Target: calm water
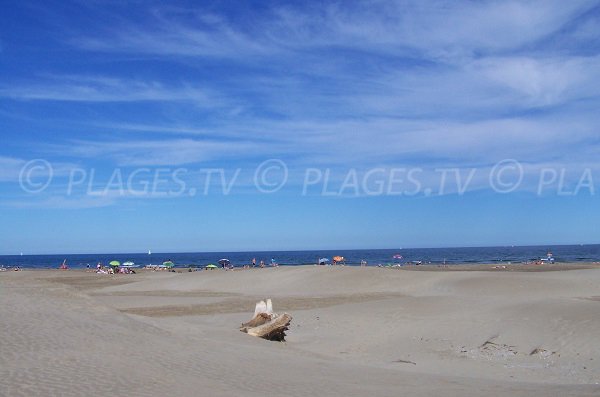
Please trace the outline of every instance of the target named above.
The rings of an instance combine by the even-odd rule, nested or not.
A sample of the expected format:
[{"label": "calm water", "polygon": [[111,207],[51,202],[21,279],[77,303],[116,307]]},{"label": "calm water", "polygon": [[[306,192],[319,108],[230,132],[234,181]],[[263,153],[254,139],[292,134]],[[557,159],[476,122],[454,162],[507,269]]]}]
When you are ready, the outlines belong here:
[{"label": "calm water", "polygon": [[[518,263],[545,257],[549,250],[554,254],[556,262],[573,262],[600,261],[600,245],[564,246],[489,247],[465,248],[390,249],[359,250],[250,252],[176,253],[161,253],[101,254],[45,255],[0,256],[0,266],[20,266],[24,268],[57,268],[65,258],[70,268],[84,268],[88,264],[94,267],[99,261],[106,265],[111,260],[132,261],[138,265],[159,264],[170,259],[178,266],[203,266],[210,263],[215,263],[222,258],[228,258],[236,266],[250,263],[253,257],[258,261],[263,260],[268,265],[273,257],[281,265],[315,264],[318,258],[330,258],[337,255],[345,256],[347,265],[357,265],[364,259],[371,265],[417,261],[436,264],[443,263],[451,264],[464,263],[496,263],[507,262]],[[393,259],[396,254],[402,255],[402,259]]]}]

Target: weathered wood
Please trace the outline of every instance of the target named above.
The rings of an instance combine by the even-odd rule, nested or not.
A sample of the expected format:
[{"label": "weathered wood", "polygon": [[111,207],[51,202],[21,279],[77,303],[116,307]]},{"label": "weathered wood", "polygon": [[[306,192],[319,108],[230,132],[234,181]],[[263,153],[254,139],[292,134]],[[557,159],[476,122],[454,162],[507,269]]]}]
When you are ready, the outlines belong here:
[{"label": "weathered wood", "polygon": [[254,317],[248,322],[242,324],[240,330],[249,334],[250,335],[260,337],[268,340],[279,341],[283,341],[285,338],[285,331],[289,330],[289,325],[292,319],[291,315],[285,313],[281,315],[273,313],[272,304],[271,300],[267,299],[266,301],[261,301],[256,304]]},{"label": "weathered wood", "polygon": [[255,317],[248,322],[242,324],[242,331],[247,332],[247,329],[256,327],[264,324],[272,320],[272,315],[265,313],[258,313]]},{"label": "weathered wood", "polygon": [[255,336],[274,341],[284,341],[286,336],[285,331],[289,330],[289,325],[291,322],[292,318],[289,314],[285,313],[271,320],[271,321],[260,326],[248,329],[247,333],[250,335]]}]

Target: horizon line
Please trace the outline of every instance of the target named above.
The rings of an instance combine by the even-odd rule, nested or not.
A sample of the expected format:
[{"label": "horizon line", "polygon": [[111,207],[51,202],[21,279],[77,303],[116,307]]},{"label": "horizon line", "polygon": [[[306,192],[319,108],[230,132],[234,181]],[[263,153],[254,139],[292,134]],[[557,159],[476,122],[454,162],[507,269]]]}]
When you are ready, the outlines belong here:
[{"label": "horizon line", "polygon": [[[153,252],[150,255],[169,254],[200,254],[223,253],[243,253],[276,252],[294,252],[317,251],[357,251],[380,250],[401,250],[424,249],[464,249],[487,248],[507,248],[548,247],[585,246],[600,245],[600,243],[569,243],[571,244],[562,243],[554,244],[548,243],[542,244],[535,244],[515,245],[511,244],[493,245],[454,246],[424,247],[403,247],[381,248],[342,248],[320,249],[290,249],[286,250],[282,249],[270,250],[229,250],[207,251],[175,251]],[[144,254],[148,255],[146,252],[85,252],[63,253],[45,253],[27,254],[22,252],[13,254],[0,254],[0,257],[11,256],[49,256],[72,255],[121,255],[132,254],[137,255]]]}]

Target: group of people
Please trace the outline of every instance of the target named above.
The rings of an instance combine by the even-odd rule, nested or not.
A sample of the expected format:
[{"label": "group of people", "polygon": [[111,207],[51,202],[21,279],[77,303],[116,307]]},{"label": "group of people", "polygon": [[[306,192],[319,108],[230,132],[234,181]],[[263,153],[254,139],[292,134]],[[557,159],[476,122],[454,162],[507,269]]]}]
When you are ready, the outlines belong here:
[{"label": "group of people", "polygon": [[[342,256],[336,256],[334,257],[333,258],[332,265],[345,265],[346,263],[346,259]],[[329,259],[325,258],[318,258],[317,261],[318,265],[329,265]],[[360,262],[360,266],[365,268],[368,264],[366,260],[362,259]]]},{"label": "group of people", "polygon": [[99,262],[96,266],[96,273],[99,274],[136,274],[135,270],[131,268],[123,267],[116,267],[110,266],[106,267],[101,263]]},{"label": "group of people", "polygon": [[[250,264],[246,264],[242,267],[245,269],[253,268],[257,267],[257,263],[256,258],[252,258],[251,262]],[[272,257],[270,264],[273,267],[278,267],[279,265],[276,260]],[[266,264],[264,260],[260,260],[259,264],[258,265],[259,268],[265,268]]]},{"label": "group of people", "polygon": [[169,267],[157,265],[147,265],[143,267],[145,269],[155,271],[162,271],[175,272],[175,270]]},{"label": "group of people", "polygon": [[[96,264],[95,273],[102,274],[136,274],[135,270],[131,267],[115,266],[105,266],[100,262]],[[251,263],[243,265],[244,269],[254,268],[256,267],[263,268],[267,267],[266,261],[260,260],[257,265],[257,261],[256,258],[252,258]],[[147,265],[143,268],[153,270],[165,270],[174,272],[175,270],[169,267],[154,265]],[[228,261],[222,264],[222,267],[227,270],[234,269],[233,265]],[[68,270],[69,268],[65,259],[58,268],[61,270]],[[279,265],[273,257],[270,262],[270,266],[274,267],[278,267]],[[87,272],[95,272],[87,263]],[[192,267],[188,270],[191,271]]]}]

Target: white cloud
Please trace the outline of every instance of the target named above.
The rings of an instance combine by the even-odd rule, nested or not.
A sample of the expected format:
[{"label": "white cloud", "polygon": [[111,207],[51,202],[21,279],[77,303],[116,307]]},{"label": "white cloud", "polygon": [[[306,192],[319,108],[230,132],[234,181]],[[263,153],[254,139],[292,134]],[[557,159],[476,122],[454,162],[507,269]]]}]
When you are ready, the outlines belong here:
[{"label": "white cloud", "polygon": [[[152,22],[145,26],[131,22],[102,33],[102,37],[85,35],[72,41],[77,45],[87,50],[160,55],[165,56],[173,55],[236,58],[241,60],[251,56],[280,55],[290,51],[303,51],[308,48],[336,46],[395,54],[406,49],[437,58],[451,58],[468,55],[480,51],[501,51],[516,48],[535,41],[558,30],[568,21],[595,6],[593,1],[580,0],[571,2],[555,1],[415,2],[374,1],[356,4],[330,4],[323,7],[311,6],[302,9],[288,6],[274,7],[253,19],[251,24],[232,23],[217,15],[206,12],[157,8],[151,16]],[[185,24],[182,16],[187,16]]]},{"label": "white cloud", "polygon": [[[55,75],[25,84],[14,83],[0,90],[0,96],[16,99],[97,102],[192,102],[213,111],[207,116],[180,112],[174,105],[161,115],[149,114],[140,122],[141,110],[132,121],[111,119],[112,113],[87,122],[93,127],[114,129],[116,138],[109,141],[67,139],[54,148],[54,153],[79,158],[101,158],[125,166],[183,165],[212,162],[241,162],[261,156],[281,156],[297,165],[392,165],[418,161],[428,164],[486,166],[505,157],[525,159],[535,165],[552,160],[579,165],[597,153],[595,103],[600,92],[597,76],[599,57],[570,56],[547,46],[537,52],[535,44],[557,34],[569,23],[595,5],[590,1],[375,2],[302,8],[278,6],[246,23],[236,23],[220,15],[158,7],[142,24],[121,19],[116,26],[103,26],[70,41],[82,50],[140,57],[147,63],[157,59],[189,66],[199,59],[235,69],[232,74],[222,72],[214,79],[190,71],[189,75],[147,80],[103,76]],[[572,37],[589,37],[593,29],[582,25]],[[586,155],[572,157],[573,149]],[[587,107],[573,105],[588,101]],[[161,138],[148,134],[169,134]]]},{"label": "white cloud", "polygon": [[117,30],[112,27],[102,35],[110,38],[85,36],[72,39],[72,43],[82,48],[95,51],[118,52],[149,54],[218,57],[236,57],[252,54],[259,54],[269,50],[250,36],[243,33],[228,24],[220,17],[214,14],[197,15],[194,19],[194,26],[183,24],[179,18],[182,12],[173,12],[173,7],[152,12],[153,21],[149,25],[123,24]]},{"label": "white cloud", "polygon": [[0,201],[0,206],[11,208],[24,209],[59,209],[63,210],[68,209],[77,209],[100,208],[110,206],[116,204],[116,198],[108,196],[103,196],[83,195],[85,196],[73,197],[62,196],[42,197],[35,197],[17,200],[6,200]]},{"label": "white cloud", "polygon": [[166,165],[180,165],[218,160],[233,159],[253,153],[260,146],[256,143],[240,141],[231,142],[225,141],[189,139],[167,139],[165,140],[138,140],[111,142],[97,141],[73,141],[66,145],[56,145],[53,150],[55,153],[82,158],[92,157],[97,158],[112,159],[117,165],[126,166],[138,166],[151,165],[155,166]]},{"label": "white cloud", "polygon": [[0,181],[14,181],[18,180],[19,173],[25,162],[24,160],[12,157],[0,156]]},{"label": "white cloud", "polygon": [[[453,121],[445,119],[411,119],[376,117],[352,120],[298,120],[270,121],[254,120],[241,127],[234,121],[206,130],[200,129],[200,138],[196,138],[194,128],[187,131],[193,138],[136,139],[112,142],[88,141],[76,141],[53,148],[53,152],[80,158],[105,158],[119,165],[134,166],[148,165],[152,166],[208,163],[219,164],[239,164],[258,158],[282,157],[295,166],[329,165],[364,166],[376,164],[394,165],[407,163],[436,164],[490,164],[501,159],[514,157],[532,162],[544,162],[551,158],[575,164],[581,161],[588,161],[591,155],[571,156],[572,151],[582,147],[593,148],[599,145],[593,141],[597,136],[596,118],[582,110],[577,115],[578,121],[573,121],[569,115],[553,114],[517,117],[487,118],[480,120]],[[233,130],[235,136],[227,138]],[[171,130],[166,126],[166,131],[171,134]]]},{"label": "white cloud", "polygon": [[186,84],[178,86],[170,86],[158,81],[146,81],[100,76],[64,75],[62,76],[54,76],[50,79],[45,79],[37,83],[30,83],[21,85],[15,84],[5,88],[0,88],[0,97],[5,97],[22,100],[42,100],[65,101],[98,102],[108,102],[181,101],[192,102],[198,105],[213,107],[218,105],[219,101],[206,89],[196,87]]},{"label": "white cloud", "polygon": [[521,96],[526,104],[530,106],[543,106],[554,105],[599,94],[600,88],[597,79],[597,72],[600,68],[600,57],[584,57],[538,59],[523,57],[512,57],[510,58],[489,58],[475,63],[471,66],[473,70],[482,74],[491,80],[500,83]]},{"label": "white cloud", "polygon": [[[69,175],[72,169],[78,166],[76,164],[62,161],[54,161],[50,158],[46,159],[38,157],[25,159],[13,157],[0,156],[0,182],[18,182],[22,172],[29,172],[23,176],[27,178],[44,178],[48,176],[48,171],[52,177],[63,177]],[[49,164],[51,169],[45,168],[45,164]]]}]

